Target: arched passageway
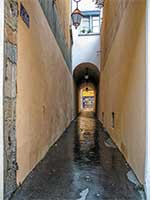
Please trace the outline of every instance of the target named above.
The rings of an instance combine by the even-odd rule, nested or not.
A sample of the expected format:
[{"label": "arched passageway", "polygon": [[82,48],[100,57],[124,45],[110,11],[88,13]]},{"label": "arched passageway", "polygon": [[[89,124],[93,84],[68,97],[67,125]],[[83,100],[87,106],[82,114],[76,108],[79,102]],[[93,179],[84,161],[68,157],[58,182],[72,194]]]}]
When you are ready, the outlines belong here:
[{"label": "arched passageway", "polygon": [[84,111],[88,111],[96,113],[97,109],[98,88],[99,78],[99,74],[100,74],[99,70],[94,64],[90,63],[81,63],[74,69],[73,74],[74,79],[75,83],[76,103],[76,112],[79,113]]},{"label": "arched passageway", "polygon": [[89,83],[84,83],[80,85],[77,91],[78,99],[77,98],[78,109],[78,113],[79,113],[83,111],[88,111],[95,112],[96,110],[96,89],[94,85],[95,84]]},{"label": "arched passageway", "polygon": [[[83,28],[76,32],[78,36],[75,41],[70,28],[69,7],[71,0],[59,1],[49,1],[45,0],[33,1],[15,1],[1,0],[0,7],[5,18],[1,39],[1,50],[2,58],[0,88],[1,92],[0,105],[1,112],[0,155],[2,166],[0,172],[1,176],[0,187],[0,200],[4,192],[5,199],[18,200],[71,200],[124,199],[141,200],[141,193],[144,197],[141,183],[144,183],[145,145],[145,100],[145,73],[144,68],[145,64],[144,55],[145,42],[144,38],[145,32],[144,20],[145,12],[145,2],[138,6],[136,0],[130,1],[105,1],[104,12],[104,18],[100,34],[94,34],[94,22],[99,20],[89,10],[87,16],[89,26],[86,34]],[[83,112],[74,120],[74,106],[73,81],[71,71],[71,54],[72,53],[73,67],[76,66],[73,75],[75,85],[77,113]],[[99,70],[96,66],[101,66],[100,99],[98,99],[99,94]],[[135,171],[136,176],[124,158],[122,152]],[[147,177],[146,184],[147,190],[149,185]],[[77,42],[74,49],[71,44]],[[145,173],[149,178],[149,170]],[[112,137],[119,148],[113,143]],[[92,114],[97,113],[98,118]],[[28,48],[28,54],[24,50]],[[106,131],[110,132],[111,138]]]}]

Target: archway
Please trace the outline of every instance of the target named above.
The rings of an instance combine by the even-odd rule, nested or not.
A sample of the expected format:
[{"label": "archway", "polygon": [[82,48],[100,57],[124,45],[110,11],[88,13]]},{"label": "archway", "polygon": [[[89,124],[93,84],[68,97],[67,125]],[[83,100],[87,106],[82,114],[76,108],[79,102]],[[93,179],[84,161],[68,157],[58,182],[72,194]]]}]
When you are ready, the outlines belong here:
[{"label": "archway", "polygon": [[79,113],[83,111],[91,111],[95,113],[97,112],[97,104],[98,92],[99,75],[100,73],[98,67],[91,63],[81,63],[74,69],[73,74],[74,79],[75,83],[76,93],[76,112]]},{"label": "archway", "polygon": [[96,110],[96,93],[97,93],[95,88],[94,83],[93,85],[90,81],[89,83],[85,82],[87,83],[82,83],[78,88],[78,112],[87,111],[91,112],[95,112]]}]

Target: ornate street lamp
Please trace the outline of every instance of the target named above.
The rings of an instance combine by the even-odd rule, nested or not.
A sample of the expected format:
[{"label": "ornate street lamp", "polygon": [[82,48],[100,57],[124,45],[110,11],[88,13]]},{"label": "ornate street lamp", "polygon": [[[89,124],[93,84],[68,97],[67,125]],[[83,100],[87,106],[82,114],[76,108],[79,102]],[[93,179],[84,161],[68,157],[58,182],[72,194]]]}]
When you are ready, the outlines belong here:
[{"label": "ornate street lamp", "polygon": [[96,0],[96,3],[100,9],[104,7],[104,0]]},{"label": "ornate street lamp", "polygon": [[74,0],[76,3],[77,7],[76,8],[71,15],[72,20],[73,24],[75,27],[77,29],[81,22],[81,20],[83,15],[82,15],[80,10],[78,8],[78,3],[82,0]]}]

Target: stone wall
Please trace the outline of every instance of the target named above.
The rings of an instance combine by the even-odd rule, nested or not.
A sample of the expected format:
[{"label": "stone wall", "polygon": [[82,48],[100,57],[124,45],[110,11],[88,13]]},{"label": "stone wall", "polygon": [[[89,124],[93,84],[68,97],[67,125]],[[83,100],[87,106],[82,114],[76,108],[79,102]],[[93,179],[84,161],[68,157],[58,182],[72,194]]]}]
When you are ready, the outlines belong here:
[{"label": "stone wall", "polygon": [[5,0],[5,33],[4,64],[4,80],[5,78],[4,87],[4,147],[4,153],[5,161],[4,165],[5,181],[5,199],[8,199],[16,188],[16,172],[17,168],[16,157],[16,75],[17,53],[17,25],[18,9],[18,5],[17,0]]},{"label": "stone wall", "polygon": [[4,124],[3,109],[4,111],[3,98],[4,89],[3,91],[4,77],[4,0],[1,0],[0,3],[0,178],[0,199],[3,200],[4,198],[4,132],[3,130]]}]

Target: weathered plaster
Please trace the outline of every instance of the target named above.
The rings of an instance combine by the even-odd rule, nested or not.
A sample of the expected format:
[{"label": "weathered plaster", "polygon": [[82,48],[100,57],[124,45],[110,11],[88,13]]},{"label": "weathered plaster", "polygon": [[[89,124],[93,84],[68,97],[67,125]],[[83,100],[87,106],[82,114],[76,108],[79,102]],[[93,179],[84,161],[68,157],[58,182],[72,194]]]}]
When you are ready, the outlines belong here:
[{"label": "weathered plaster", "polygon": [[[103,69],[101,72],[100,85],[100,104],[99,116],[101,120],[103,111],[104,113],[104,125],[107,129],[133,169],[141,183],[144,184],[145,156],[146,134],[146,108],[145,104],[146,100],[146,74],[145,51],[146,40],[145,39],[145,1],[138,1],[134,0],[129,2],[127,7],[126,7],[119,26],[117,30],[116,35],[114,39]],[[112,127],[112,115],[113,111],[115,114],[115,127]],[[112,5],[112,9],[115,8],[115,4],[114,7]],[[112,10],[110,14],[114,14]]]},{"label": "weathered plaster", "polygon": [[4,163],[4,159],[3,157],[4,153],[3,148],[4,148],[4,144],[3,137],[4,139],[3,126],[3,90],[4,72],[4,0],[1,0],[0,3],[0,199],[3,200],[4,194],[4,176],[3,172],[4,168],[3,167]]},{"label": "weathered plaster", "polygon": [[101,34],[101,69],[103,69],[106,62],[112,46],[114,40],[116,35],[121,21],[127,7],[130,0],[114,0],[116,1],[105,0],[104,2],[104,6],[103,19],[101,31],[100,36]]},{"label": "weathered plaster", "polygon": [[69,124],[73,117],[73,81],[72,76],[65,61],[61,51],[56,41],[52,31],[45,17],[38,1],[26,0],[21,1],[30,17],[30,28],[28,28],[19,15],[18,21],[18,52],[17,75],[17,106],[16,115],[17,155],[17,160],[19,168],[17,172],[17,180],[18,184],[23,182],[26,177],[36,165],[45,155],[48,150],[56,141],[58,139]]},{"label": "weathered plaster", "polygon": [[72,44],[70,32],[70,15],[71,1],[69,0],[59,0],[55,1],[51,0],[39,0],[40,4],[50,26],[56,40],[62,52],[62,54],[71,72],[71,64],[72,66],[71,57],[71,48]]},{"label": "weathered plaster", "polygon": [[17,53],[17,27],[18,9],[18,5],[17,0],[6,0],[5,3],[5,23],[4,27],[5,35],[4,61],[4,112],[4,160],[5,158],[4,167],[4,178],[5,184],[4,182],[5,199],[9,199],[11,195],[17,187],[16,182],[16,172],[17,168],[16,159],[16,75]]}]

